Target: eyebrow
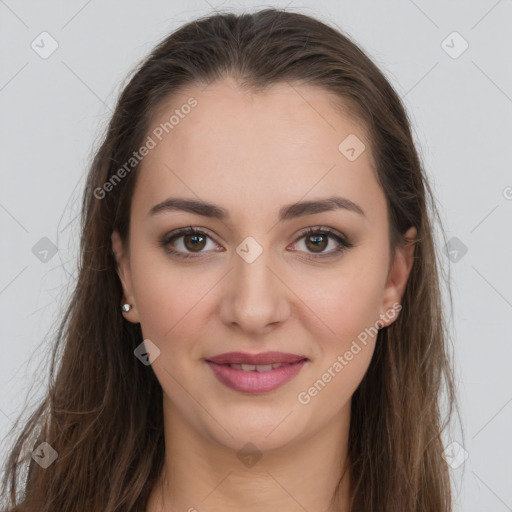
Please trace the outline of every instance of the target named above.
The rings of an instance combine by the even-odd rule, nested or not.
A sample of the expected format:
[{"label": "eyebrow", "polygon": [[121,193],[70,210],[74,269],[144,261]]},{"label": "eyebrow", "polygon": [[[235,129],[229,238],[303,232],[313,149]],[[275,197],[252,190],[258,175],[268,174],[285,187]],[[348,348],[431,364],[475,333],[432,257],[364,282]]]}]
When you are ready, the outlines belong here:
[{"label": "eyebrow", "polygon": [[[324,199],[299,202],[283,206],[279,211],[278,216],[278,221],[280,222],[303,216],[340,209],[350,211],[365,216],[361,207],[347,198],[336,196],[332,196]],[[182,198],[176,197],[170,197],[152,207],[148,213],[148,218],[164,212],[173,211],[183,211],[210,218],[222,220],[230,219],[230,214],[225,208],[211,203],[195,199]]]}]

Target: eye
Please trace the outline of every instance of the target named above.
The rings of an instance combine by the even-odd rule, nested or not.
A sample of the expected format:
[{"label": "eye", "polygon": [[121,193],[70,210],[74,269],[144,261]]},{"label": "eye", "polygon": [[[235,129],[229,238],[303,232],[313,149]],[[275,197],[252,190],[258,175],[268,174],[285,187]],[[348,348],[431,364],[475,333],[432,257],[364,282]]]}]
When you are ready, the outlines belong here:
[{"label": "eye", "polygon": [[[304,245],[306,248],[306,252],[312,251],[313,256],[307,256],[308,259],[322,258],[335,256],[354,246],[345,235],[326,227],[319,226],[310,228],[303,232],[299,238],[299,240],[304,239]],[[333,250],[325,251],[328,246],[330,240],[334,240],[334,246]],[[297,241],[293,245],[300,245]]]},{"label": "eye", "polygon": [[[293,246],[299,245],[298,241],[304,239],[306,250],[301,252],[310,252],[310,256],[305,257],[308,259],[314,259],[334,256],[354,246],[345,235],[326,227],[319,226],[309,228],[303,232]],[[160,244],[166,252],[181,258],[194,258],[202,252],[208,252],[203,250],[207,245],[208,239],[212,240],[208,234],[198,229],[190,227],[179,229],[164,236],[160,242]],[[328,251],[324,251],[329,244],[329,241],[334,241],[334,248]],[[213,251],[219,251],[217,244],[214,244]],[[183,239],[180,243],[176,243],[179,239]],[[177,250],[176,246],[181,246]]]},{"label": "eye", "polygon": [[[207,239],[211,239],[211,237],[202,231],[189,226],[189,227],[180,229],[168,234],[160,241],[160,245],[169,253],[182,258],[192,258],[197,257],[192,254],[187,254],[185,251],[200,252],[205,248]],[[181,243],[176,245],[180,245],[184,248],[176,251],[175,246],[175,240],[183,239]]]}]

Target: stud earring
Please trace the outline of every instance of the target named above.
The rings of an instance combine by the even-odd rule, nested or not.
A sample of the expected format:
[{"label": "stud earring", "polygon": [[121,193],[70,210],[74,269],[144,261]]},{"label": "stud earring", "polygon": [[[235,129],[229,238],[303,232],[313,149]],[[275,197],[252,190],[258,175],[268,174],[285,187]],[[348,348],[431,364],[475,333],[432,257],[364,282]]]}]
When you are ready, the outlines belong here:
[{"label": "stud earring", "polygon": [[122,309],[123,312],[129,312],[132,308],[133,307],[129,304],[124,304],[121,309]]}]

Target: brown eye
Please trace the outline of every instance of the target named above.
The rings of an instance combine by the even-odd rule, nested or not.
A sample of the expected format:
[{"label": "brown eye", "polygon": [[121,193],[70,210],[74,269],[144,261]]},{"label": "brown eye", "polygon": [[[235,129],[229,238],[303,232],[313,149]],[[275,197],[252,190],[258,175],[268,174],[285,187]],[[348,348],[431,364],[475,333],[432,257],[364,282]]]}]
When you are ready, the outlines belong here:
[{"label": "brown eye", "polygon": [[[202,252],[211,252],[209,251],[203,251],[210,240],[213,242],[212,238],[205,233],[190,226],[190,227],[180,229],[168,234],[161,239],[160,244],[167,253],[183,258],[189,258],[200,257]],[[214,244],[214,250],[218,250],[215,246],[216,244]]]},{"label": "brown eye", "polygon": [[322,234],[318,235],[310,235],[306,237],[306,246],[314,252],[321,252],[327,247],[328,243],[328,237]]},{"label": "brown eye", "polygon": [[183,236],[184,244],[187,249],[192,251],[197,250],[202,250],[206,244],[206,237],[200,234],[188,234]]},{"label": "brown eye", "polygon": [[[302,233],[298,240],[294,245],[299,245],[299,240],[304,239],[304,245],[307,249],[299,252],[305,252],[310,255],[305,258],[322,258],[333,257],[355,246],[353,245],[345,235],[326,227],[313,227]],[[332,240],[334,243],[334,247],[330,250],[326,250]]]}]

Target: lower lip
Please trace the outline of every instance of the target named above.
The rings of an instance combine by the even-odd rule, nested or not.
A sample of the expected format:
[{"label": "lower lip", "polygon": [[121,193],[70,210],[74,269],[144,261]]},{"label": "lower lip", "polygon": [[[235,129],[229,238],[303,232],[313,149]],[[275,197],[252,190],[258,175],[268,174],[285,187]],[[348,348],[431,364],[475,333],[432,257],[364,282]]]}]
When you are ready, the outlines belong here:
[{"label": "lower lip", "polygon": [[226,365],[221,365],[208,361],[206,361],[220,382],[232,389],[236,391],[248,393],[262,393],[271,391],[280,387],[297,375],[307,360],[300,360],[302,361],[268,371],[264,372],[238,370]]}]

